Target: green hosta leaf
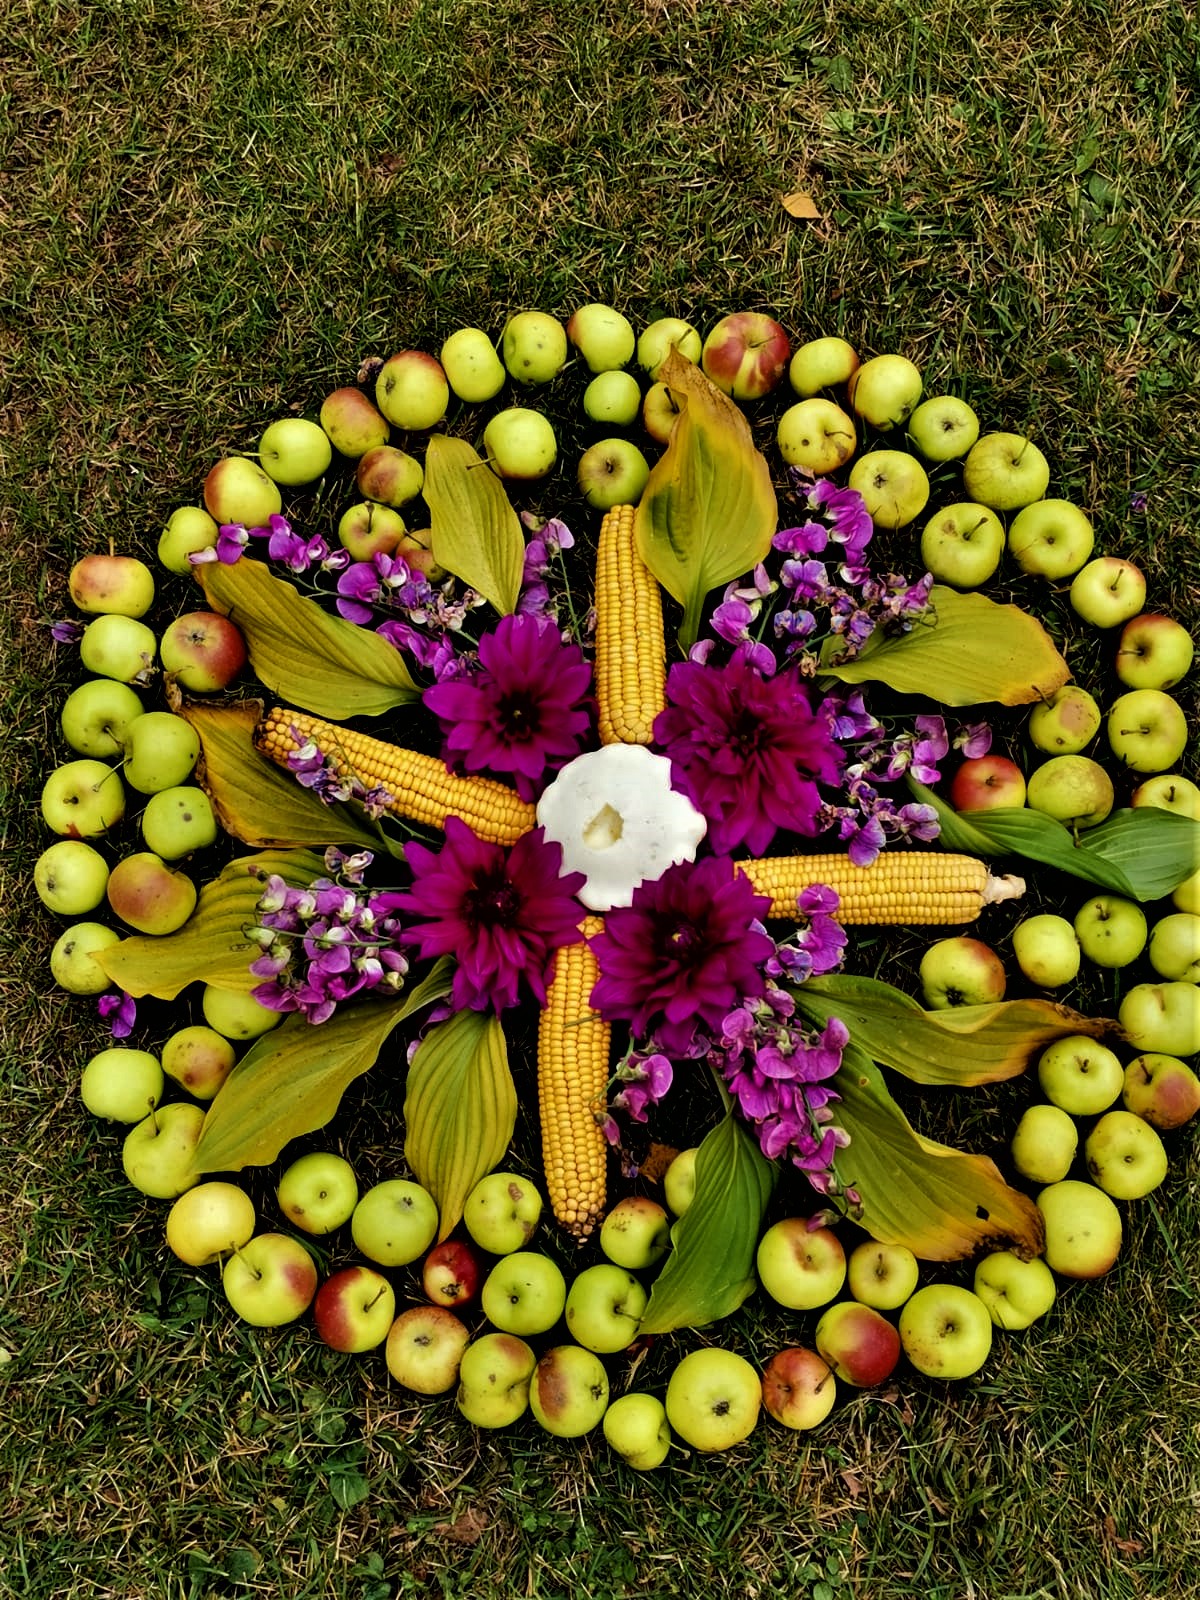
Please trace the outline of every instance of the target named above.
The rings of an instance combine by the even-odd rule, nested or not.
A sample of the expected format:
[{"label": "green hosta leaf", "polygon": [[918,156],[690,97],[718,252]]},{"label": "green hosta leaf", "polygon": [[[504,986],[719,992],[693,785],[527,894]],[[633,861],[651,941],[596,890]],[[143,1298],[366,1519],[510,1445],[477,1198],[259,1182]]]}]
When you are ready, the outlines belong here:
[{"label": "green hosta leaf", "polygon": [[754,444],[751,430],[739,407],[711,384],[698,367],[673,350],[658,372],[682,407],[667,448],[653,468],[636,512],[635,535],[641,558],[663,587],[685,608],[678,638],[685,650],[696,641],[706,593],[750,571],[768,553],[777,525],[777,504],[766,461]]},{"label": "green hosta leaf", "polygon": [[830,639],[823,649],[822,672],[847,683],[881,681],[898,692],[923,695],[955,707],[994,702],[1014,706],[1040,700],[1067,681],[1069,668],[1040,622],[1017,606],[1001,605],[978,593],[963,593],[937,585],[930,594],[936,611],[936,625],[917,622],[909,633],[886,638],[875,634],[858,657],[839,665],[832,662],[840,641]]},{"label": "green hosta leaf", "polygon": [[1200,822],[1153,806],[1117,810],[1103,823],[1080,834],[1078,840],[1065,825],[1035,810],[1002,808],[960,814],[930,790],[910,779],[909,786],[917,799],[935,808],[941,827],[938,842],[943,848],[987,856],[1020,855],[1143,903],[1169,894],[1195,870],[1200,854]]},{"label": "green hosta leaf", "polygon": [[329,844],[378,850],[381,845],[380,831],[366,823],[362,813],[350,805],[326,805],[294,778],[261,755],[254,747],[252,734],[264,710],[260,701],[246,701],[224,706],[184,705],[181,713],[197,731],[202,743],[203,763],[198,776],[223,829],[243,842],[257,846],[315,846],[323,850]]},{"label": "green hosta leaf", "polygon": [[242,631],[256,676],[273,692],[322,717],[339,720],[357,716],[378,716],[421,697],[398,650],[375,632],[326,613],[316,602],[301,595],[292,584],[274,576],[264,564],[244,557],[231,567],[216,563],[197,568],[210,605],[231,618]]},{"label": "green hosta leaf", "polygon": [[947,1261],[966,1258],[982,1247],[1008,1244],[1039,1254],[1044,1241],[1040,1214],[1030,1198],[1009,1186],[991,1159],[954,1150],[918,1135],[890,1096],[881,1073],[864,1051],[849,1044],[833,1085],[842,1098],[834,1107],[837,1122],[851,1134],[851,1144],[838,1152],[834,1166],[841,1185],[857,1189],[863,1201],[861,1225],[879,1242],[904,1244],[922,1259]]},{"label": "green hosta leaf", "polygon": [[195,911],[179,931],[167,936],[127,938],[96,956],[112,980],[137,999],[149,995],[165,1000],[174,999],[189,983],[201,981],[225,990],[247,993],[261,980],[250,974],[249,965],[260,952],[246,938],[245,929],[257,923],[256,908],[263,887],[254,870],[277,874],[293,887],[304,887],[326,871],[322,857],[305,850],[275,851],[235,859],[227,865],[218,878],[201,889]]},{"label": "green hosta leaf", "polygon": [[967,1086],[1007,1079],[1023,1072],[1034,1054],[1056,1038],[1078,1034],[1098,1037],[1116,1026],[1106,1019],[1091,1019],[1053,1002],[1033,998],[929,1012],[900,990],[872,978],[839,974],[810,979],[793,991],[799,1008],[822,1027],[831,1015],[840,1018],[850,1030],[853,1041],[873,1059],[922,1084]]},{"label": "green hosta leaf", "polygon": [[[206,1173],[271,1163],[290,1140],[324,1127],[333,1116],[348,1085],[374,1065],[390,1035],[407,1017],[448,993],[453,976],[449,961],[440,961],[421,982],[396,1000],[368,1000],[346,1006],[321,1025],[313,1025],[297,1014],[290,1015],[280,1027],[256,1041],[234,1069],[209,1107],[197,1151],[197,1166]],[[396,1075],[404,1073],[403,1049],[393,1052]]]},{"label": "green hosta leaf", "polygon": [[467,442],[435,433],[427,443],[423,495],[431,513],[431,541],[434,560],[487,599],[500,614],[515,612],[524,563],[525,541],[518,518],[498,477]]},{"label": "green hosta leaf", "polygon": [[640,1332],[658,1334],[679,1328],[704,1326],[736,1311],[756,1286],[754,1261],[764,1213],[779,1170],[761,1154],[754,1136],[729,1113],[702,1141],[696,1159],[696,1190],[691,1206],[672,1228],[672,1250],[654,1284]]},{"label": "green hosta leaf", "polygon": [[497,1017],[465,1008],[428,1031],[409,1068],[405,1106],[406,1134],[405,1155],[417,1177],[436,1199],[440,1216],[439,1239],[444,1239],[461,1219],[464,1203],[473,1186],[500,1162],[512,1138],[517,1109],[516,1093],[508,1063],[505,1037]]}]

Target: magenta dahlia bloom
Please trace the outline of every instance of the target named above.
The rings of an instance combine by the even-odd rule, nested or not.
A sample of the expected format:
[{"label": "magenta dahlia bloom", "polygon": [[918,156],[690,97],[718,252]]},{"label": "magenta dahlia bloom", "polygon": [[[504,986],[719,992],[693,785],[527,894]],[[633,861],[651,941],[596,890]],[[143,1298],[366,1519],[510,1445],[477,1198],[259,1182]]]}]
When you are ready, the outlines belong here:
[{"label": "magenta dahlia bloom", "polygon": [[479,644],[477,672],[436,684],[424,693],[424,702],[441,721],[445,738],[443,754],[448,767],[510,775],[525,800],[537,799],[548,772],[556,770],[578,755],[590,728],[589,694],[592,671],[576,645],[564,644],[554,624],[535,615],[506,615]]},{"label": "magenta dahlia bloom", "polygon": [[557,948],[580,941],[581,908],[574,896],[585,880],[581,873],[561,874],[562,846],[545,840],[541,828],[522,836],[510,849],[479,839],[461,819],[451,815],[445,822],[445,843],[439,852],[410,842],[404,852],[415,879],[410,891],[394,895],[395,905],[421,921],[405,930],[404,941],[419,944],[421,957],[455,956],[452,996],[454,1007],[502,1011],[517,1003],[521,978],[525,978],[538,1001],[544,1004]]},{"label": "magenta dahlia bloom", "polygon": [[592,990],[591,1005],[607,1020],[628,1020],[637,1039],[651,1036],[666,1055],[686,1057],[707,1033],[718,1037],[723,1020],[733,1007],[764,992],[765,980],[759,966],[774,953],[774,944],[758,921],[769,911],[770,898],[756,895],[748,879],[725,857],[673,865],[656,880],[646,880],[634,892],[631,906],[608,911],[603,931],[590,941],[602,974]]},{"label": "magenta dahlia bloom", "polygon": [[816,833],[821,798],[816,784],[838,782],[844,760],[823,706],[814,710],[805,686],[794,671],[766,678],[745,659],[737,656],[721,669],[689,661],[672,666],[667,679],[668,706],[654,721],[654,738],[672,761],[673,782],[709,821],[708,837],[714,851],[726,854],[743,844],[753,856],[762,854],[779,828],[810,836]]}]

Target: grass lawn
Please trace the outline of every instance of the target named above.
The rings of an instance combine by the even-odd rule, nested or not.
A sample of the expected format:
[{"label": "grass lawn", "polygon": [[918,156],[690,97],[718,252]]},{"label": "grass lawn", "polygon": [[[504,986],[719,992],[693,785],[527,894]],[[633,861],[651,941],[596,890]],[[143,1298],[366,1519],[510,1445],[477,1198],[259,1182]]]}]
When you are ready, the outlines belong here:
[{"label": "grass lawn", "polygon": [[[58,925],[34,900],[29,871],[46,841],[36,795],[62,751],[57,710],[78,675],[74,652],[51,645],[45,620],[67,614],[66,571],[88,549],[152,553],[160,527],[220,453],[251,449],[266,422],[293,409],[308,415],[370,355],[433,347],[463,323],[497,332],[510,311],[611,300],[639,326],[666,313],[707,326],[731,308],[771,309],[798,340],[840,332],[865,355],[900,349],[924,369],[927,391],[961,393],[991,426],[1032,435],[1051,458],[1052,490],[1089,508],[1100,548],[1131,556],[1147,573],[1152,604],[1196,625],[1200,606],[1196,408],[1200,159],[1195,8],[1180,1],[848,0],[836,7],[783,0],[422,0],[315,7],[300,0],[11,0],[0,57],[0,528],[0,641],[4,670],[0,1112],[0,1595],[27,1600],[204,1600],[245,1595],[352,1600],[407,1596],[785,1596],[821,1600],[1173,1600],[1200,1593],[1200,1322],[1196,1140],[1177,1135],[1159,1195],[1129,1208],[1123,1257],[1104,1280],[1066,1288],[1044,1326],[1001,1341],[978,1378],[946,1387],[903,1372],[887,1390],[854,1396],[811,1437],[764,1425],[731,1456],[678,1455],[661,1474],[632,1474],[600,1442],[557,1443],[527,1422],[494,1437],[468,1428],[449,1401],[416,1402],[388,1380],[381,1356],[335,1356],[304,1325],[261,1336],[232,1319],[211,1272],[182,1268],[161,1242],[163,1210],[124,1183],[117,1132],[90,1119],[77,1098],[79,1066],[103,1039],[89,1003],[64,1001],[46,966]],[[1030,1087],[1017,1083],[928,1111],[929,1125],[998,1156]],[[1019,579],[1012,595],[1046,616],[1079,679],[1109,689],[1104,647],[1042,583]],[[356,1092],[337,1125],[339,1141],[372,1179],[399,1161],[394,1129]],[[753,1306],[710,1336],[757,1357],[796,1336],[784,1314]],[[572,478],[584,428],[564,422],[560,468],[529,503],[583,525]],[[911,988],[924,937],[904,935],[859,953]],[[1110,1010],[1120,994],[1118,973],[1069,993],[1081,1009]],[[668,1338],[651,1350],[639,1380],[662,1381],[679,1348]],[[811,194],[820,218],[793,220],[779,202],[792,190]],[[1086,892],[1046,879],[1049,908],[1072,907]],[[182,611],[192,592],[168,578],[163,597]],[[1016,913],[988,924],[1004,951]],[[1196,673],[1179,695],[1196,724]]]}]

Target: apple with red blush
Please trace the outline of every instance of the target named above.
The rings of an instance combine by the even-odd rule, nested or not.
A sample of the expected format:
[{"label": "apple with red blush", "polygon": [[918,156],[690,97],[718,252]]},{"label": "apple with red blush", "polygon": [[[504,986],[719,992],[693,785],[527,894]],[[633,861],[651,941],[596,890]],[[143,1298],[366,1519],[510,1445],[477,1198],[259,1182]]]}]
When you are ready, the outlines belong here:
[{"label": "apple with red blush", "polygon": [[785,1427],[800,1431],[816,1428],[828,1416],[835,1402],[837,1385],[829,1364],[816,1351],[798,1346],[777,1351],[765,1365],[761,1382],[763,1407],[771,1417]]},{"label": "apple with red blush", "polygon": [[763,313],[748,311],[729,314],[721,319],[707,336],[701,354],[701,365],[706,376],[722,391],[739,401],[759,399],[772,391],[779,383],[787,370],[791,354],[790,340],[779,322]]},{"label": "apple with red blush", "polygon": [[395,1317],[395,1295],[391,1284],[381,1273],[362,1265],[354,1265],[337,1271],[319,1287],[313,1303],[314,1322],[319,1338],[332,1349],[346,1353],[359,1353],[380,1346],[387,1338]]},{"label": "apple with red blush", "polygon": [[949,790],[949,801],[956,811],[971,811],[1004,808],[1023,808],[1025,803],[1026,787],[1024,775],[1015,762],[1001,755],[987,755],[964,761],[955,774]]},{"label": "apple with red blush", "polygon": [[818,1354],[828,1363],[838,1379],[860,1388],[877,1386],[889,1377],[897,1364],[901,1351],[901,1341],[897,1329],[879,1310],[854,1300],[837,1302],[826,1309],[818,1321],[815,1337]]},{"label": "apple with red blush", "polygon": [[478,1299],[484,1274],[481,1256],[469,1242],[458,1239],[447,1239],[436,1245],[425,1258],[422,1268],[422,1288],[428,1299],[435,1305],[458,1309]]},{"label": "apple with red blush", "polygon": [[216,612],[200,610],[184,614],[169,625],[160,640],[160,656],[164,669],[173,675],[181,687],[197,693],[212,693],[226,688],[245,667],[248,657],[247,647],[240,629],[228,618]]}]

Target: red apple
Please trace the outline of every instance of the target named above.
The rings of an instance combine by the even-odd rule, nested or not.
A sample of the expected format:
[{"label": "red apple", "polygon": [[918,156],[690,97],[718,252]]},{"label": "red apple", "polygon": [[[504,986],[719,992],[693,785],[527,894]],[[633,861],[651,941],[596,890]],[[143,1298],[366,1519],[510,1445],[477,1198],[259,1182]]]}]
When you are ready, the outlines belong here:
[{"label": "red apple", "polygon": [[717,387],[737,400],[758,399],[774,389],[786,373],[791,352],[787,334],[780,324],[770,317],[758,312],[738,312],[722,318],[708,335],[702,350],[702,369]]},{"label": "red apple", "polygon": [[950,803],[958,812],[1024,806],[1026,787],[1023,773],[1014,762],[1003,756],[988,755],[964,761],[953,778],[949,792]]},{"label": "red apple", "polygon": [[786,1427],[802,1431],[815,1427],[827,1417],[836,1399],[836,1381],[828,1363],[815,1351],[802,1347],[791,1347],[775,1353],[764,1368],[762,1379],[762,1402],[769,1415]]},{"label": "red apple", "polygon": [[467,1305],[478,1297],[483,1276],[482,1263],[479,1254],[471,1244],[463,1240],[447,1239],[433,1248],[425,1259],[422,1269],[422,1287],[427,1296],[435,1305],[458,1308]]},{"label": "red apple", "polygon": [[212,692],[226,688],[245,666],[248,658],[245,641],[239,629],[226,617],[210,611],[196,611],[182,615],[167,627],[160,642],[160,655],[164,669],[174,674],[180,686],[195,692]]},{"label": "red apple", "polygon": [[830,1365],[838,1378],[857,1387],[872,1387],[882,1382],[891,1374],[899,1359],[901,1343],[897,1328],[875,1309],[854,1301],[843,1301],[830,1306],[819,1320],[816,1331],[816,1344],[819,1353]]},{"label": "red apple", "polygon": [[359,1265],[345,1268],[335,1273],[318,1288],[313,1305],[314,1322],[319,1337],[334,1350],[356,1353],[377,1347],[388,1337],[395,1313],[395,1296],[391,1285],[383,1275],[371,1268]]}]

